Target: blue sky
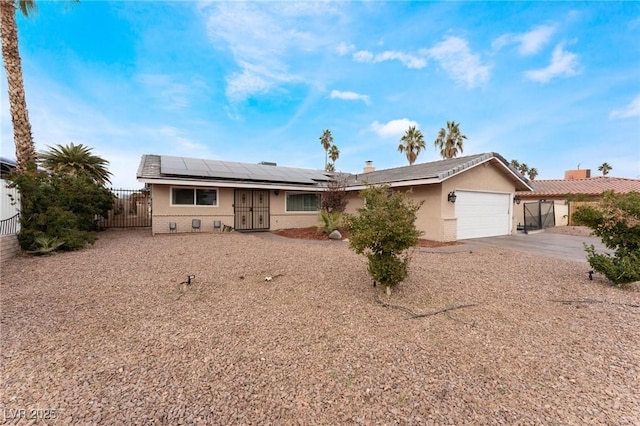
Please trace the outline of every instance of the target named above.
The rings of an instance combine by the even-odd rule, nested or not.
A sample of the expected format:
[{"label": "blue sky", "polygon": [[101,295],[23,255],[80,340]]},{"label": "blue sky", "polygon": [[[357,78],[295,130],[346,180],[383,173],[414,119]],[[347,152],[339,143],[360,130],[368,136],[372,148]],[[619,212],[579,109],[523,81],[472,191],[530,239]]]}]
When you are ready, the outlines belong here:
[{"label": "blue sky", "polygon": [[[455,120],[468,138],[463,155],[493,151],[539,169],[538,179],[562,178],[566,169],[589,168],[598,176],[597,167],[605,161],[614,166],[610,176],[640,178],[640,2],[285,2],[82,2],[71,6],[66,2],[39,2],[38,12],[28,19],[18,18],[27,101],[37,149],[70,142],[86,144],[109,161],[115,187],[141,187],[134,177],[142,154],[162,154],[254,163],[267,160],[285,166],[323,169],[325,156],[318,137],[329,128],[341,153],[336,169],[359,174],[368,159],[379,169],[407,165],[406,157],[397,151],[400,138],[411,124],[420,127],[427,146],[416,162],[429,162],[440,158],[432,143],[447,120]],[[3,67],[1,120],[2,156],[15,158]]]}]

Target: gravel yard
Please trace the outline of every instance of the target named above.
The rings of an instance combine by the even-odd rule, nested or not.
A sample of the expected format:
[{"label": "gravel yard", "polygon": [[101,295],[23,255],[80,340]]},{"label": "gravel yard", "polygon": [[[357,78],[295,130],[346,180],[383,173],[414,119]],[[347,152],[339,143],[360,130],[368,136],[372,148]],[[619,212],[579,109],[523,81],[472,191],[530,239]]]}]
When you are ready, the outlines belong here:
[{"label": "gravel yard", "polygon": [[[589,282],[586,263],[557,260],[492,248],[470,249],[461,246],[416,250],[408,279],[383,301],[418,313],[428,313],[461,305],[474,305],[412,320],[406,311],[380,304],[367,276],[365,259],[351,252],[345,242],[309,242],[235,233],[150,236],[146,231],[104,231],[95,245],[81,252],[12,259],[3,264],[1,286],[1,405],[5,421],[11,422],[18,410],[45,418],[45,410],[55,410],[54,419],[39,423],[118,424],[483,424],[581,424],[640,425],[640,291],[607,287],[599,276]],[[192,286],[181,285],[189,273],[196,276]]]}]

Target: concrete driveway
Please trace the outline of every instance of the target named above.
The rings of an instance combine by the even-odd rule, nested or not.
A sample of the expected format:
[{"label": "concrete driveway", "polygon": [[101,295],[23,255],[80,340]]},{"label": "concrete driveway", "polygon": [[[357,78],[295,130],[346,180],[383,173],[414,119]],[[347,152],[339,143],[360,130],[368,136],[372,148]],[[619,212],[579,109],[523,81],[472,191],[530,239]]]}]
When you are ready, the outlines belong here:
[{"label": "concrete driveway", "polygon": [[568,260],[587,262],[586,258],[586,254],[583,247],[583,243],[594,245],[598,253],[606,252],[613,254],[613,251],[607,249],[602,243],[600,238],[588,236],[576,236],[544,232],[526,234],[520,233],[513,235],[462,240],[460,241],[468,245],[489,246],[498,247],[515,251],[519,251]]}]

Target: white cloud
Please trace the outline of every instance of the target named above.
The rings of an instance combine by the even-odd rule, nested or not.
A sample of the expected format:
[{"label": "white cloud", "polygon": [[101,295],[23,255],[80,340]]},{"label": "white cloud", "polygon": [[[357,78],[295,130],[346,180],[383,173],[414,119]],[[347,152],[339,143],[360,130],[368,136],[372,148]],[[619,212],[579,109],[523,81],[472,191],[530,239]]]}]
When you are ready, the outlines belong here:
[{"label": "white cloud", "polygon": [[511,33],[502,35],[495,40],[492,44],[494,48],[499,49],[510,44],[518,44],[518,52],[522,55],[531,55],[536,53],[549,42],[552,36],[556,31],[556,25],[546,24],[548,25],[540,25],[525,33],[511,34]]},{"label": "white cloud", "polygon": [[554,48],[552,55],[551,62],[547,67],[540,69],[527,71],[524,73],[526,78],[536,82],[546,83],[555,77],[568,77],[576,75],[579,73],[579,59],[578,55],[568,51],[565,51],[562,42]]},{"label": "white cloud", "polygon": [[416,126],[418,129],[419,127],[418,123],[412,120],[405,118],[393,120],[383,124],[375,120],[371,125],[371,129],[379,136],[383,138],[389,138],[393,137],[398,139],[403,136],[407,129],[411,126]]},{"label": "white cloud", "polygon": [[330,94],[330,99],[353,100],[360,100],[369,105],[370,100],[369,96],[356,93],[357,92],[346,91],[332,90]]},{"label": "white cloud", "polygon": [[[136,80],[146,89],[148,94],[155,100],[154,105],[167,110],[178,110],[188,108],[191,104],[191,99],[197,92],[206,86],[200,79],[191,77],[187,78],[165,74],[140,74],[136,76]],[[183,81],[189,81],[189,84],[184,84]]]},{"label": "white cloud", "polygon": [[376,63],[395,60],[399,61],[408,68],[413,69],[419,69],[423,68],[428,64],[424,58],[398,51],[385,51],[375,55],[368,51],[358,51],[353,54],[353,58],[358,62],[363,62]]},{"label": "white cloud", "polygon": [[352,44],[348,44],[344,42],[342,42],[337,46],[336,50],[337,52],[340,56],[344,56],[354,51],[356,47]]},{"label": "white cloud", "polygon": [[469,88],[480,86],[488,81],[490,72],[490,66],[482,64],[480,56],[471,52],[467,41],[454,36],[450,36],[430,49],[421,49],[421,53],[436,60],[440,65],[450,76],[455,81]]},{"label": "white cloud", "polygon": [[638,95],[627,105],[620,109],[616,109],[612,111],[609,116],[610,119],[619,119],[635,117],[640,117],[640,95]]},{"label": "white cloud", "polygon": [[216,47],[230,50],[240,70],[227,77],[227,96],[233,101],[241,101],[257,93],[266,93],[284,83],[305,80],[291,70],[290,55],[293,51],[309,52],[330,45],[335,45],[335,41],[326,34],[331,34],[327,27],[329,20],[311,18],[328,16],[338,13],[338,9],[331,3],[273,2],[213,2],[198,6],[205,18],[209,36]]}]

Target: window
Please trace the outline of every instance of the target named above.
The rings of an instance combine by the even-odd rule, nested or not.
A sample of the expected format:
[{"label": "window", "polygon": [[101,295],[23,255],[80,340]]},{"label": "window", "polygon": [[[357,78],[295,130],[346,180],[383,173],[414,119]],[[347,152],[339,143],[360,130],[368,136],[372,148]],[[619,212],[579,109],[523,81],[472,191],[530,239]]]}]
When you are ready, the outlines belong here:
[{"label": "window", "polygon": [[287,193],[286,200],[286,212],[316,212],[318,209],[318,202],[317,195],[312,193]]},{"label": "window", "polygon": [[171,205],[178,206],[217,206],[217,189],[182,188],[171,188]]}]

